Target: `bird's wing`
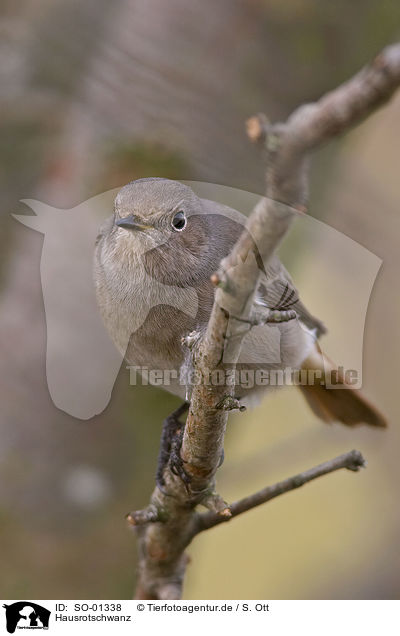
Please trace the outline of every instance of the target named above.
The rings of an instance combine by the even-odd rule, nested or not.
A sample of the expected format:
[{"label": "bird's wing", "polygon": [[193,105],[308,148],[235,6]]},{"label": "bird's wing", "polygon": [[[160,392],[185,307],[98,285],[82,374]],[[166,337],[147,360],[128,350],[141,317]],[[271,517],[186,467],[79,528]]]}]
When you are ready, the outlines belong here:
[{"label": "bird's wing", "polygon": [[283,310],[295,310],[300,320],[312,331],[314,331],[317,338],[327,332],[326,328],[322,322],[311,314],[300,299],[298,291],[292,280],[290,275],[276,256],[275,256],[268,265],[265,271],[261,276],[260,283],[257,293],[257,303],[265,306],[270,309]]},{"label": "bird's wing", "polygon": [[[291,309],[295,310],[299,318],[310,331],[314,331],[317,338],[327,332],[326,328],[322,322],[311,314],[300,299],[296,288],[290,275],[282,264],[276,255],[272,258],[265,269],[260,255],[256,249],[256,258],[262,273],[259,287],[257,293],[257,304],[272,309],[286,310]],[[203,213],[210,215],[219,215],[219,222],[214,221],[212,227],[214,234],[218,236],[218,249],[217,261],[219,262],[221,255],[228,253],[241,234],[246,222],[246,217],[236,210],[216,202],[202,199]]]}]

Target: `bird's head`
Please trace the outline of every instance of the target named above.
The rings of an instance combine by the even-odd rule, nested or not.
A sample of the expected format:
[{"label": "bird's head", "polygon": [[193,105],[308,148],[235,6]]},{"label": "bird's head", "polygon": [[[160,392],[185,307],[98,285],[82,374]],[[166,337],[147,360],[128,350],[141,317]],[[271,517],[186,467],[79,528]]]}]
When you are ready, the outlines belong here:
[{"label": "bird's head", "polygon": [[184,286],[200,280],[207,281],[218,266],[221,259],[236,241],[243,228],[243,221],[231,218],[232,211],[237,217],[239,213],[209,200],[198,197],[191,188],[176,181],[158,178],[150,178],[133,181],[121,189],[115,200],[115,211],[109,246],[113,253],[112,257],[121,267],[136,268],[143,265],[149,275],[163,283]]},{"label": "bird's head", "polygon": [[118,194],[115,200],[115,212],[114,223],[116,234],[115,239],[119,242],[124,242],[125,248],[130,247],[137,252],[151,249],[179,237],[179,242],[185,243],[196,240],[196,233],[194,228],[190,218],[200,214],[202,209],[201,201],[189,187],[172,180],[157,178],[149,178],[134,181],[123,187]]}]

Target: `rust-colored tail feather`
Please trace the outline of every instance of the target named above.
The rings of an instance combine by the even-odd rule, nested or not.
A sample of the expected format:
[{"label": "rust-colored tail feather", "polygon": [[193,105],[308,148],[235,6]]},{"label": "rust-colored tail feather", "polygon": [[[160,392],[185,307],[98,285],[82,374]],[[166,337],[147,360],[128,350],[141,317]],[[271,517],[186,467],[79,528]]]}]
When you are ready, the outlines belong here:
[{"label": "rust-colored tail feather", "polygon": [[300,385],[300,389],[312,410],[318,417],[327,422],[339,421],[348,426],[354,426],[362,424],[383,428],[387,426],[386,418],[364,397],[359,389],[355,389],[348,385],[334,363],[317,349],[303,362],[302,368],[309,370],[320,370],[324,373],[337,370],[337,384],[347,386],[342,389],[338,388],[328,389],[324,384],[318,383],[311,385]]}]

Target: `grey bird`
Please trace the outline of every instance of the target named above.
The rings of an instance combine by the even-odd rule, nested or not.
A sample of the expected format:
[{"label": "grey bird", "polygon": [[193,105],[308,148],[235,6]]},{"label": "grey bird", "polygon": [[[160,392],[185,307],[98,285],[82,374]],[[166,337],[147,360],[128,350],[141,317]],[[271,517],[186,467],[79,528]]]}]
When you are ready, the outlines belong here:
[{"label": "grey bird", "polygon": [[[243,231],[246,218],[237,211],[210,200],[200,198],[187,186],[175,181],[159,178],[148,178],[134,181],[123,187],[116,197],[114,213],[101,228],[95,250],[94,276],[98,303],[105,324],[113,340],[130,365],[158,371],[175,370],[167,378],[164,388],[184,399],[188,398],[188,385],[181,380],[188,365],[187,349],[181,341],[193,331],[199,339],[206,328],[213,303],[215,289],[210,279],[223,257],[227,255]],[[242,345],[238,368],[272,370],[297,369],[320,370],[324,375],[337,367],[321,353],[317,339],[326,332],[324,325],[305,308],[290,275],[275,255],[265,269],[260,262],[260,281],[253,309],[257,324],[248,330]],[[350,387],[329,390],[323,381],[299,387],[313,411],[324,421],[338,421],[350,426],[362,423],[377,427],[386,427],[385,419],[357,390]],[[167,461],[182,475],[179,465],[179,440],[176,433],[182,426],[177,418],[188,408],[186,403],[165,420],[157,477],[161,484],[163,470]],[[265,385],[255,386],[238,383],[235,387],[235,396],[246,405],[258,400],[271,388]],[[345,380],[337,369],[336,379],[339,384],[345,384]]]}]

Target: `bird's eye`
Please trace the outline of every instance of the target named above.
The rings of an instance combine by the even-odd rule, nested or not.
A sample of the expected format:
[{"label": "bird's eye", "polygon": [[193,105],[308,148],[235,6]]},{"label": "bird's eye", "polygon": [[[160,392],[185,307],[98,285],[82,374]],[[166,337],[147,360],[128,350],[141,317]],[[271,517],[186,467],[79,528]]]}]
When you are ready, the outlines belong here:
[{"label": "bird's eye", "polygon": [[172,220],[172,227],[177,231],[182,231],[186,226],[187,220],[183,211],[178,211],[174,216]]}]

